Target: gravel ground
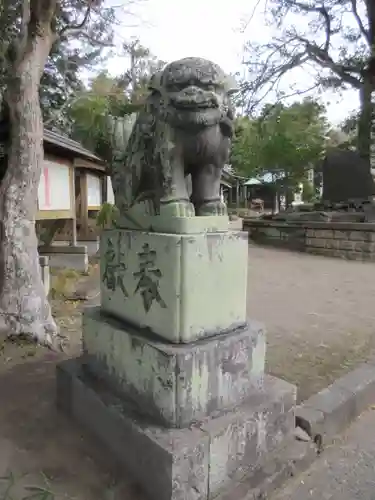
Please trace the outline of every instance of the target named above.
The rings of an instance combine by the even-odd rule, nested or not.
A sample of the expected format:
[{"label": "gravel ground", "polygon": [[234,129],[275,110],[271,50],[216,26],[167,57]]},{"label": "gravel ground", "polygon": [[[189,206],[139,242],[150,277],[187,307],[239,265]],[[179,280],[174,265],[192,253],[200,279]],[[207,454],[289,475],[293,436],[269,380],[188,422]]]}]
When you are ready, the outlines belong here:
[{"label": "gravel ground", "polygon": [[375,500],[375,413],[373,409],[362,414],[333,445],[325,451],[307,471],[288,483],[285,487],[273,496],[271,500],[311,500],[315,499],[332,500]]},{"label": "gravel ground", "polygon": [[[297,384],[300,399],[304,399],[375,353],[374,317],[375,313],[374,302],[375,264],[351,262],[250,246],[248,301],[249,317],[265,322],[268,332],[267,370],[272,373]],[[141,498],[125,478],[117,479],[114,467],[98,445],[84,430],[56,411],[54,404],[55,382],[54,377],[56,364],[62,357],[31,346],[5,344],[0,345],[0,387],[1,401],[0,424],[0,477],[10,470],[16,475],[17,485],[11,489],[12,499],[23,500],[22,491],[25,484],[41,484],[56,493],[47,499],[104,500],[136,500]],[[52,305],[62,330],[70,336],[71,342],[67,355],[74,357],[80,350],[80,319],[82,303],[78,301],[65,303],[57,298]],[[81,293],[85,283],[92,303],[98,300],[97,294],[98,272],[97,268],[90,278],[80,280]],[[11,483],[0,479],[0,499],[10,499],[1,493]]]},{"label": "gravel ground", "polygon": [[356,262],[266,248],[251,246],[249,250],[248,316],[265,323],[268,333],[267,365],[270,372],[297,384],[299,399],[305,399],[321,389],[363,360],[375,355],[375,264]]}]

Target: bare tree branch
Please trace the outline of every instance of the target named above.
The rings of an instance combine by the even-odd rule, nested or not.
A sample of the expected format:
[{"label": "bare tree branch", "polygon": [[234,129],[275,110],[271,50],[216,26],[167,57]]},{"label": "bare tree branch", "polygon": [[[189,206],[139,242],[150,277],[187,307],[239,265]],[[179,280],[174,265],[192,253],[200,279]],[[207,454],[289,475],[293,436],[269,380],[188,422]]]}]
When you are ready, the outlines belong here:
[{"label": "bare tree branch", "polygon": [[318,88],[320,84],[316,83],[312,86],[307,88],[302,91],[297,91],[290,93],[282,95],[282,97],[278,98],[268,109],[266,113],[263,115],[264,119],[272,112],[275,107],[276,107],[284,101],[293,97],[299,97],[303,95],[307,94]]},{"label": "bare tree branch", "polygon": [[286,0],[286,4],[287,4],[291,7],[296,7],[303,11],[307,13],[314,12],[319,13],[324,19],[326,38],[324,46],[323,51],[328,52],[331,42],[332,31],[331,28],[331,20],[328,12],[324,5],[317,7],[313,7],[303,3],[293,0]]},{"label": "bare tree branch", "polygon": [[[248,78],[242,85],[242,102],[247,101],[247,105],[242,104],[243,108],[250,112],[266,99],[270,99],[271,95],[276,95],[276,100],[280,101],[280,84],[286,74],[299,67],[306,67],[310,62],[315,69],[313,77],[315,83],[302,93],[307,93],[316,88],[326,88],[330,86],[337,88],[345,84],[360,90],[363,83],[363,74],[366,64],[366,55],[363,51],[363,46],[358,46],[357,51],[354,55],[347,55],[347,49],[340,46],[334,45],[333,36],[340,36],[345,26],[343,22],[343,15],[353,15],[351,8],[353,0],[327,0],[317,5],[312,2],[293,0],[273,0],[273,5],[277,7],[272,12],[274,23],[281,35],[274,36],[271,43],[260,45],[248,45],[247,49],[250,54],[250,59],[242,61],[248,69]],[[286,16],[288,12],[292,14],[308,14],[308,32],[293,23],[286,28]],[[357,34],[349,30],[348,37],[352,37],[354,44],[358,42],[363,34],[359,29]],[[287,91],[284,98],[299,95],[300,91],[292,92]],[[324,69],[318,73],[317,67]]]},{"label": "bare tree branch", "polygon": [[335,62],[332,58],[327,51],[320,48],[306,39],[302,37],[297,37],[301,42],[305,44],[306,50],[311,59],[312,59],[321,66],[329,69],[347,83],[358,89],[362,86],[360,78],[353,77],[350,73],[357,72],[360,76],[360,70],[358,67],[340,64]]},{"label": "bare tree branch", "polygon": [[64,35],[64,36],[68,36],[73,33],[82,30],[88,21],[91,13],[91,10],[93,6],[95,0],[88,0],[88,5],[82,21],[79,23],[75,24],[67,25],[60,30],[59,35],[60,37]]},{"label": "bare tree branch", "polygon": [[243,24],[240,31],[242,33],[244,33],[252,21],[258,8],[261,1],[262,0],[257,0],[257,1],[248,19]]},{"label": "bare tree branch", "polygon": [[371,41],[370,30],[366,29],[358,12],[357,4],[357,0],[351,0],[352,10],[354,16],[361,32],[371,47]]}]

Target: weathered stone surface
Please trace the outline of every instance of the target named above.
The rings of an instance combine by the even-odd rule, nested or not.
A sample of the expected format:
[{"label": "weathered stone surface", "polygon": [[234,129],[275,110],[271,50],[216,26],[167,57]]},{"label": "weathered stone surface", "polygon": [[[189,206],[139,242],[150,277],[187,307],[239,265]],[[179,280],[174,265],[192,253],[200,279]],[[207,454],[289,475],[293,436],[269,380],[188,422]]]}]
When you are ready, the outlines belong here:
[{"label": "weathered stone surface", "polygon": [[188,342],[246,324],[246,301],[247,281],[248,233],[231,231],[226,232],[182,235],[165,234],[148,232],[120,230],[105,230],[101,237],[101,297],[103,310],[136,325],[148,328],[162,337],[172,342]]},{"label": "weathered stone surface", "polygon": [[141,215],[134,217],[131,220],[125,216],[119,216],[116,222],[117,228],[124,229],[140,230],[160,233],[175,234],[186,234],[220,232],[225,232],[229,230],[242,230],[242,224],[240,228],[233,227],[227,216],[183,217],[170,217],[154,215]]},{"label": "weathered stone surface", "polygon": [[280,238],[280,231],[278,228],[274,227],[265,227],[259,229],[259,233],[262,234],[266,235],[271,238],[273,237],[278,238]]},{"label": "weathered stone surface", "polygon": [[131,407],[126,406],[101,384],[85,377],[79,360],[68,360],[59,365],[57,374],[58,388],[57,395],[59,406],[91,430],[114,454],[117,458],[132,474],[151,500],[211,500],[217,494],[233,486],[238,486],[238,481],[253,487],[265,482],[280,468],[276,463],[274,468],[269,459],[285,441],[281,438],[293,434],[293,406],[295,398],[295,388],[279,380],[267,377],[264,391],[247,403],[220,417],[208,419],[200,425],[181,430],[170,430],[148,424],[136,416]]},{"label": "weathered stone surface", "polygon": [[355,251],[357,251],[365,253],[371,253],[375,252],[375,243],[369,242],[365,240],[361,241],[355,241],[354,243],[354,247]]},{"label": "weathered stone surface", "polygon": [[322,200],[334,203],[346,202],[352,199],[370,199],[375,193],[375,187],[371,172],[370,163],[362,158],[357,151],[345,150],[336,149],[328,152],[323,162],[322,168],[323,180],[323,187]]},{"label": "weathered stone surface", "polygon": [[296,425],[302,429],[310,436],[313,441],[314,441],[318,435],[319,442],[323,439],[321,437],[324,432],[323,426],[324,422],[324,415],[323,411],[318,410],[303,404],[296,407],[295,411],[296,419]]},{"label": "weathered stone surface", "polygon": [[[168,64],[165,68],[153,75],[149,83],[149,94],[139,112],[122,157],[124,161],[115,163],[112,170],[112,182],[115,198],[115,202],[124,221],[128,220],[132,229],[135,221],[143,230],[148,228],[142,225],[142,215],[156,216],[161,215],[169,218],[216,215],[221,216],[226,215],[227,209],[220,197],[220,179],[223,168],[229,158],[230,146],[234,128],[234,110],[229,95],[238,90],[235,80],[214,63],[205,59],[194,57],[189,57]],[[189,175],[191,179],[192,192],[190,197],[185,180]]]},{"label": "weathered stone surface", "polygon": [[267,376],[263,393],[254,394],[239,408],[217,419],[210,419],[200,427],[210,435],[210,453],[209,486],[210,498],[214,498],[231,483],[250,473],[249,468],[254,468],[257,463],[265,459],[267,455],[277,449],[294,429],[294,407],[296,399],[296,387],[277,378]]},{"label": "weathered stone surface", "polygon": [[323,229],[313,230],[312,235],[312,236],[316,238],[321,239],[333,238],[333,231],[328,228],[327,229]]},{"label": "weathered stone surface", "polygon": [[328,241],[322,238],[315,238],[317,237],[313,238],[306,239],[306,244],[309,246],[317,248],[326,248],[327,242]]},{"label": "weathered stone surface", "polygon": [[243,229],[243,219],[239,217],[238,218],[234,218],[230,219],[229,224],[230,229],[233,230],[242,231]]},{"label": "weathered stone surface", "polygon": [[317,452],[316,448],[312,443],[300,442],[294,439],[286,439],[284,445],[268,455],[266,461],[258,465],[253,471],[236,483],[229,486],[226,491],[218,496],[216,500],[259,500],[268,499],[272,493],[283,485],[288,480],[295,476],[300,472],[305,471],[317,457]]},{"label": "weathered stone surface", "polygon": [[339,249],[344,250],[354,250],[355,248],[355,242],[348,240],[338,240],[339,242]]},{"label": "weathered stone surface", "polygon": [[119,392],[132,400],[139,407],[139,411],[169,425],[178,426],[189,425],[192,421],[201,419],[213,412],[239,404],[255,390],[262,389],[265,359],[265,333],[262,325],[251,321],[247,327],[236,331],[196,342],[187,346],[183,344],[171,344],[159,338],[130,327],[125,327],[123,323],[100,313],[99,306],[85,309],[83,317],[83,345],[85,356],[85,361],[90,369],[101,377],[106,377]]},{"label": "weathered stone surface", "polygon": [[311,436],[304,430],[299,426],[298,425],[295,429],[294,434],[295,438],[299,441],[307,442],[311,441]]},{"label": "weathered stone surface", "polygon": [[369,363],[363,365],[340,378],[328,387],[317,394],[313,395],[300,406],[296,407],[296,424],[304,430],[311,436],[313,440],[319,440],[321,444],[326,444],[332,440],[336,435],[342,431],[375,400],[375,372],[373,363]]},{"label": "weathered stone surface", "polygon": [[337,239],[341,240],[345,240],[349,239],[351,233],[348,231],[344,231],[334,230],[334,238]]},{"label": "weathered stone surface", "polygon": [[[353,260],[375,262],[375,225],[366,223],[332,222],[325,223],[309,221],[298,224],[294,222],[289,223],[272,221],[244,219],[244,227],[248,229],[250,238],[257,243],[286,248],[292,250],[304,251],[309,253],[331,257]],[[287,232],[284,226],[288,225]]]},{"label": "weathered stone surface", "polygon": [[348,389],[340,387],[336,382],[325,389],[309,398],[304,404],[304,406],[316,409],[322,411],[324,415],[324,433],[328,435],[329,438],[340,432],[352,421],[355,416],[355,407],[353,395]]},{"label": "weathered stone surface", "polygon": [[67,360],[58,365],[57,378],[57,398],[59,407],[81,423],[100,439],[141,485],[151,500],[206,500],[208,495],[209,435],[197,428],[192,428],[181,430],[169,430],[147,424],[137,418],[129,406],[125,407],[122,402],[101,386],[90,380],[84,378],[80,362],[76,360]]},{"label": "weathered stone surface", "polygon": [[371,364],[366,363],[340,378],[336,381],[336,385],[341,388],[352,393],[352,399],[354,400],[355,410],[355,414],[359,415],[371,405],[375,403],[375,367]]},{"label": "weathered stone surface", "polygon": [[[349,239],[357,241],[368,241],[368,233],[367,233],[363,231],[350,231],[348,235]],[[335,236],[336,238],[336,235]]]}]

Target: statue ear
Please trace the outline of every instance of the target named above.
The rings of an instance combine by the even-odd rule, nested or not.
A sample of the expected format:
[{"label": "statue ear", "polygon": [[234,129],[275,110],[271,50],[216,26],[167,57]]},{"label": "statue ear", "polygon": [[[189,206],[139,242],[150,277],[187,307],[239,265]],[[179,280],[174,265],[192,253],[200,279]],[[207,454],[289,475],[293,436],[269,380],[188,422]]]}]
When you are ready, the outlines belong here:
[{"label": "statue ear", "polygon": [[151,78],[148,85],[149,90],[161,92],[161,85],[162,71],[157,71],[159,72],[154,73]]},{"label": "statue ear", "polygon": [[240,88],[240,87],[235,79],[232,75],[227,75],[224,82],[224,86],[225,92],[229,95],[235,94],[235,93],[239,92]]}]

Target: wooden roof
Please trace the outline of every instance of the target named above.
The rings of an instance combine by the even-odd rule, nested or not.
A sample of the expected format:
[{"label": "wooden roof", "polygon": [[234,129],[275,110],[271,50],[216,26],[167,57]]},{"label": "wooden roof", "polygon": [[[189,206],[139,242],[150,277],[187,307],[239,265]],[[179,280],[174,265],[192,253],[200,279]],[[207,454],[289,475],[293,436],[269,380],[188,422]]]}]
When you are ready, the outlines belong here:
[{"label": "wooden roof", "polygon": [[82,146],[82,144],[72,139],[67,136],[57,132],[45,129],[43,139],[45,143],[53,145],[64,150],[70,151],[76,153],[79,157],[96,162],[100,164],[104,164],[104,161],[92,152]]},{"label": "wooden roof", "polygon": [[[54,150],[54,152],[60,152],[60,154],[65,155],[79,159],[85,160],[85,162],[80,162],[80,168],[94,169],[104,171],[105,169],[105,161],[87,149],[80,143],[59,132],[53,131],[45,128],[43,138],[44,146],[45,150]],[[3,121],[0,125],[0,141],[3,147],[7,140],[9,130],[7,122]],[[6,153],[3,150],[3,155]]]}]

